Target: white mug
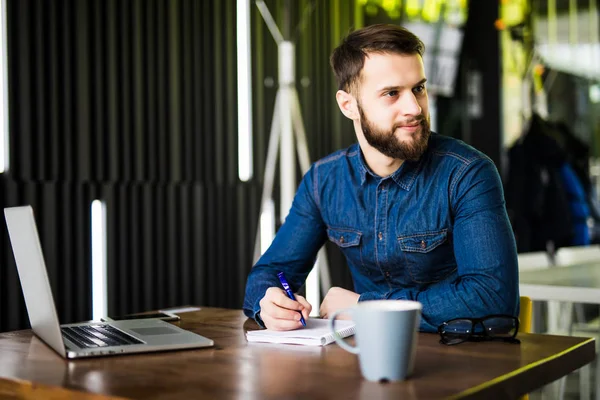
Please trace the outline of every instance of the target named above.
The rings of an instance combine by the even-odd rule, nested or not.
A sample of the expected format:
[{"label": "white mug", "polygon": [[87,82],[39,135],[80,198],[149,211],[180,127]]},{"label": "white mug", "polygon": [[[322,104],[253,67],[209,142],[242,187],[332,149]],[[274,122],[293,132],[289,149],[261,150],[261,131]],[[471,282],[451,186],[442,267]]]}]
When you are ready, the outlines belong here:
[{"label": "white mug", "polygon": [[[362,374],[368,381],[398,381],[406,379],[413,371],[422,306],[419,302],[407,300],[376,300],[360,302],[351,308],[337,311],[331,316],[329,326],[337,343],[345,350],[358,355]],[[342,313],[350,313],[356,325],[355,331],[356,347],[350,346],[335,332],[335,318]]]}]

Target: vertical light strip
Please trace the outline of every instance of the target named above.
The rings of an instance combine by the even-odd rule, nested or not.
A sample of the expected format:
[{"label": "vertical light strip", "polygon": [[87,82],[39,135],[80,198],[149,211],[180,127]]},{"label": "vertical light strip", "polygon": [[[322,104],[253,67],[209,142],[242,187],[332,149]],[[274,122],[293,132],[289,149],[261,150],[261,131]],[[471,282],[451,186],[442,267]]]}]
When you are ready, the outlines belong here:
[{"label": "vertical light strip", "polygon": [[555,51],[555,47],[558,42],[557,14],[556,5],[556,0],[548,0],[548,8],[547,12],[548,42],[550,46],[551,51]]},{"label": "vertical light strip", "polygon": [[568,35],[568,53],[567,55],[569,60],[575,60],[577,51],[578,39],[578,21],[577,0],[569,0],[569,4]]},{"label": "vertical light strip", "polygon": [[598,11],[598,0],[589,0],[589,35],[590,51],[588,52],[590,60],[590,72],[592,75],[593,79],[598,79],[598,75],[593,74],[594,68],[593,70],[595,64],[597,69],[600,64],[600,29]]},{"label": "vertical light strip", "polygon": [[104,202],[99,200],[93,200],[91,206],[91,226],[92,248],[92,319],[98,321],[102,317],[107,315],[107,261],[106,251],[107,247],[106,226],[106,207]]},{"label": "vertical light strip", "polygon": [[274,238],[275,234],[275,209],[273,200],[268,200],[265,204],[264,209],[260,217],[260,250],[261,256],[268,249]]},{"label": "vertical light strip", "polygon": [[9,170],[9,112],[8,81],[8,55],[7,50],[8,46],[7,29],[7,4],[6,0],[0,0],[0,67],[1,71],[0,82],[0,166],[0,174]]},{"label": "vertical light strip", "polygon": [[240,181],[247,181],[251,179],[253,174],[252,141],[252,107],[251,84],[250,25],[250,0],[237,0],[237,74],[238,116],[238,173]]},{"label": "vertical light strip", "polygon": [[569,0],[569,22],[568,26],[569,38],[569,45],[576,45],[578,42],[578,19],[577,0]]}]

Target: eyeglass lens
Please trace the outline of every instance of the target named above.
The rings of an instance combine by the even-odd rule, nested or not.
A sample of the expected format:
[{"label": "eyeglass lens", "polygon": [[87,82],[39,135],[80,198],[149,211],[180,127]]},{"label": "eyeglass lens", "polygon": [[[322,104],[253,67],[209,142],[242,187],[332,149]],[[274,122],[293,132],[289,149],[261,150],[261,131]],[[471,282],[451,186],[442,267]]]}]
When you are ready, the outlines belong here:
[{"label": "eyeglass lens", "polygon": [[493,317],[483,320],[482,324],[485,328],[487,335],[491,337],[504,338],[510,338],[515,336],[517,329],[515,319],[502,317]]},{"label": "eyeglass lens", "polygon": [[466,319],[455,319],[457,320],[450,321],[444,326],[443,335],[444,341],[448,344],[454,344],[459,343],[468,339],[472,335],[473,321]]}]

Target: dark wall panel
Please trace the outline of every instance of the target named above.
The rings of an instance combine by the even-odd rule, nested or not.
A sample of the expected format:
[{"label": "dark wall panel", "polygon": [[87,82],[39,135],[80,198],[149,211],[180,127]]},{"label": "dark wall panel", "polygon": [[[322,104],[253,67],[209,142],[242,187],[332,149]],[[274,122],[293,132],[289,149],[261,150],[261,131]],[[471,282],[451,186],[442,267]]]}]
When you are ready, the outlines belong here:
[{"label": "dark wall panel", "polygon": [[[235,1],[105,0],[74,1],[8,0],[11,167],[1,178],[2,206],[33,205],[51,282],[62,323],[91,318],[91,254],[90,209],[92,199],[104,199],[107,205],[108,245],[109,312],[120,313],[185,304],[200,304],[239,307],[242,302],[242,284],[251,265],[251,254],[247,246],[243,255],[229,248],[239,240],[252,240],[248,232],[237,232],[238,223],[254,232],[258,216],[257,203],[245,201],[259,192],[260,181],[242,183],[237,180],[237,162]],[[2,223],[2,259],[0,263],[0,331],[28,326],[6,228]]]},{"label": "dark wall panel", "polygon": [[[91,316],[90,245],[90,214],[89,205],[95,193],[94,189],[89,183],[27,182],[17,182],[9,180],[2,180],[2,196],[0,207],[29,204],[33,207],[38,224],[38,230],[54,298],[56,303],[59,317],[66,322]],[[2,223],[2,258],[0,288],[0,315],[3,329],[14,329],[26,326],[28,322],[25,312],[15,264],[5,225]]]},{"label": "dark wall panel", "polygon": [[[188,304],[241,308],[246,277],[250,269],[259,209],[265,158],[277,85],[277,49],[255,6],[252,11],[254,100],[254,179],[241,183],[237,176],[236,19],[235,0],[8,0],[8,29],[11,169],[0,177],[0,206],[33,205],[61,323],[91,318],[91,236],[90,206],[93,199],[103,199],[107,205],[109,313],[125,313]],[[312,161],[355,140],[351,125],[340,114],[334,99],[335,85],[327,60],[333,48],[352,25],[354,2],[273,0],[266,2],[280,25],[286,18],[297,47],[297,83]],[[0,332],[29,326],[4,222],[0,231]],[[333,257],[332,274],[350,285],[343,260]],[[302,29],[298,28],[302,15],[308,15]]]}]

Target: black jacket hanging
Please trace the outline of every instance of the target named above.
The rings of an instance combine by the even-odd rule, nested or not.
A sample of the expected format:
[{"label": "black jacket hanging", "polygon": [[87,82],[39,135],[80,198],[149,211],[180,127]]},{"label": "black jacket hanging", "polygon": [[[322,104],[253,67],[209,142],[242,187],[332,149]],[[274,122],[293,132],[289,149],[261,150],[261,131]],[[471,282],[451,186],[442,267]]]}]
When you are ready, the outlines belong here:
[{"label": "black jacket hanging", "polygon": [[514,145],[509,151],[509,170],[505,187],[505,192],[508,212],[513,228],[519,252],[546,251],[548,242],[553,242],[554,248],[565,247],[570,245],[574,235],[573,225],[567,197],[560,173],[560,168],[567,159],[566,153],[546,130],[551,129],[542,118],[534,114],[528,131],[523,138]]}]

